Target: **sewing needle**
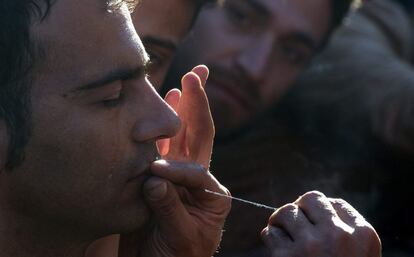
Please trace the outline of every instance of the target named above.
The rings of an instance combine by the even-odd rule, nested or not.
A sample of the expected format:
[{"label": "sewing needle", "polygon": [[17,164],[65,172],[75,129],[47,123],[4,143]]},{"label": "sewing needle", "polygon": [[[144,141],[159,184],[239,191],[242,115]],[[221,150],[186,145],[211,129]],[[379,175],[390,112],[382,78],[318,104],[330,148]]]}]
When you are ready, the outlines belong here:
[{"label": "sewing needle", "polygon": [[273,212],[277,210],[278,209],[267,205],[266,205],[254,202],[239,198],[216,192],[206,189],[203,190],[207,193],[209,193],[218,196],[219,196],[234,200],[248,204],[255,206],[255,207],[267,209],[273,211]]}]

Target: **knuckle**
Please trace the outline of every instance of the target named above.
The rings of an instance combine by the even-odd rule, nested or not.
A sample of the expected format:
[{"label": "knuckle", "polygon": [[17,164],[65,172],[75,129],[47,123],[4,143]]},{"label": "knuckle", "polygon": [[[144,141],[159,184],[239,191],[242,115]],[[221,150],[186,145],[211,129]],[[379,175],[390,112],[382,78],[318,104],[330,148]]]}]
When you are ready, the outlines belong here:
[{"label": "knuckle", "polygon": [[289,214],[289,215],[293,213],[294,212],[296,212],[298,208],[297,205],[290,203],[285,205],[279,210],[281,214]]},{"label": "knuckle", "polygon": [[331,203],[336,205],[340,207],[348,207],[349,204],[344,200],[339,198],[331,198],[329,199]]},{"label": "knuckle", "polygon": [[305,198],[316,199],[327,197],[321,192],[317,191],[311,191],[307,193],[304,196]]},{"label": "knuckle", "polygon": [[280,208],[271,216],[270,221],[273,223],[278,223],[287,219],[292,216],[297,214],[298,210],[298,209],[297,205],[293,204],[286,204]]},{"label": "knuckle", "polygon": [[327,197],[322,193],[318,191],[311,191],[306,193],[298,199],[298,202],[302,204],[306,204],[312,202],[317,201],[321,199],[322,199]]}]

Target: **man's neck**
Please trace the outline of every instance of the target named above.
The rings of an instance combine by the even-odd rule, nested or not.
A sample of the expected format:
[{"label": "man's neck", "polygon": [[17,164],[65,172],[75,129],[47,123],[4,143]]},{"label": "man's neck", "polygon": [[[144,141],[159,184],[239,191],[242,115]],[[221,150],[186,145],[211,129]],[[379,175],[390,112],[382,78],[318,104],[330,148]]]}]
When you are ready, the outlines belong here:
[{"label": "man's neck", "polygon": [[91,243],[86,240],[79,240],[71,233],[66,233],[63,228],[56,228],[48,227],[47,224],[41,224],[41,222],[36,222],[27,217],[18,214],[0,205],[0,251],[2,257],[35,257],[39,256],[46,257],[83,257],[87,247]]}]

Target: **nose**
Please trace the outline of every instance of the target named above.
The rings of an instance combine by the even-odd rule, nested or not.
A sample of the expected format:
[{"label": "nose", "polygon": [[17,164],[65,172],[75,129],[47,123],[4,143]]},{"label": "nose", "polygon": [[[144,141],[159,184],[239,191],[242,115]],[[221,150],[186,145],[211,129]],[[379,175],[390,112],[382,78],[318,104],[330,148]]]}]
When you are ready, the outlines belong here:
[{"label": "nose", "polygon": [[155,141],[160,139],[172,137],[178,133],[181,125],[180,119],[170,106],[159,96],[155,89],[150,86],[149,85],[147,94],[146,94],[136,101],[140,101],[138,113],[142,114],[141,118],[137,118],[134,126],[133,133],[134,141],[138,142]]},{"label": "nose", "polygon": [[274,42],[275,40],[272,35],[268,34],[264,34],[263,36],[252,39],[249,44],[247,44],[240,54],[236,60],[236,66],[246,75],[248,79],[255,83],[260,83],[265,77],[266,73],[268,70],[269,61],[271,57],[274,46]]}]

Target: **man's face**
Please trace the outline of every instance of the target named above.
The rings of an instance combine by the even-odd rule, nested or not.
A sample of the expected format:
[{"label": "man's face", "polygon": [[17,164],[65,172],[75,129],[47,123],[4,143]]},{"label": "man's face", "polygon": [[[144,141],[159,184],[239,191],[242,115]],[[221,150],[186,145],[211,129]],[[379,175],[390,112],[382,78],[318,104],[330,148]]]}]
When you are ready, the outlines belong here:
[{"label": "man's face", "polygon": [[150,80],[156,89],[159,89],[164,79],[178,44],[187,33],[190,27],[195,10],[195,0],[144,0],[136,9],[132,15],[133,21],[136,29],[151,59],[151,63],[149,66],[149,72]]},{"label": "man's face", "polygon": [[225,0],[222,6],[214,5],[205,6],[198,17],[192,34],[180,48],[177,60],[177,66],[184,60],[190,60],[191,65],[197,63],[207,64],[211,71],[209,80],[207,84],[207,92],[218,132],[223,133],[238,127],[249,120],[259,112],[265,109],[282,96],[321,43],[329,30],[330,22],[330,0]]},{"label": "man's face", "polygon": [[126,6],[109,13],[103,0],[58,0],[52,7],[47,19],[32,27],[32,34],[45,50],[45,58],[35,63],[31,92],[33,128],[30,141],[25,150],[26,157],[22,165],[12,171],[0,173],[1,195],[17,213],[36,219],[39,224],[54,224],[63,230],[65,226],[79,231],[99,235],[136,229],[148,221],[149,212],[141,196],[141,186],[146,177],[150,163],[157,158],[156,139],[173,136],[179,128],[179,121],[175,114],[158,95],[145,77],[144,68],[147,58],[141,42],[134,29]]}]

